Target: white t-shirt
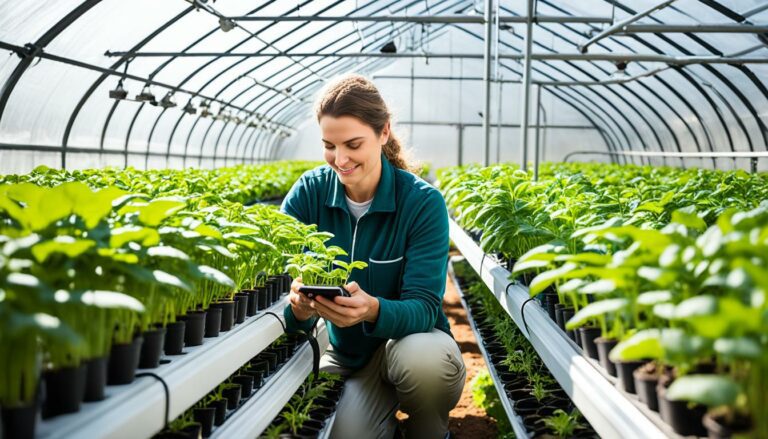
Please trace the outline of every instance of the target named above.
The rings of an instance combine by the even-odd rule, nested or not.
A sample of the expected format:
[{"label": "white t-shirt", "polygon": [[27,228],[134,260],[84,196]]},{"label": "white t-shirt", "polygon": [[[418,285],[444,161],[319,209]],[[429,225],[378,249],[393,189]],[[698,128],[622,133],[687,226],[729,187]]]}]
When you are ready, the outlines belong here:
[{"label": "white t-shirt", "polygon": [[354,201],[345,195],[349,211],[353,216],[357,220],[368,210],[373,200],[373,198],[367,201],[360,203]]}]

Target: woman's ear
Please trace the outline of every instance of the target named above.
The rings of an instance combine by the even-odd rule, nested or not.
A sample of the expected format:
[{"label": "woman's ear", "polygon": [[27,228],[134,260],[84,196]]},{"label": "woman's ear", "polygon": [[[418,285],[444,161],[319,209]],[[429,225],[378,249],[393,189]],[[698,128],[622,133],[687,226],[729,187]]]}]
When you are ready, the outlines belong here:
[{"label": "woman's ear", "polygon": [[387,122],[382,129],[379,139],[379,143],[384,146],[388,141],[391,133],[390,122]]}]

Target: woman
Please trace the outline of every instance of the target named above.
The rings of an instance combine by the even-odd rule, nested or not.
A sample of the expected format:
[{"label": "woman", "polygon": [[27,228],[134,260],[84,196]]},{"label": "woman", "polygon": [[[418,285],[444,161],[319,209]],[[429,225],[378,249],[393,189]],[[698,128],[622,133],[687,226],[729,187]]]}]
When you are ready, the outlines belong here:
[{"label": "woman", "polygon": [[398,425],[395,415],[398,408],[409,415],[405,425],[406,438],[441,438],[450,436],[447,430],[448,413],[457,403],[462,391],[466,374],[460,351],[450,332],[449,324],[441,306],[445,287],[449,241],[447,211],[442,195],[427,183],[410,173],[399,142],[391,132],[389,111],[375,86],[365,78],[355,75],[338,79],[324,91],[316,106],[327,165],[305,173],[288,194],[282,206],[284,212],[307,224],[317,224],[319,230],[334,233],[328,245],[337,245],[349,253],[348,260],[361,260],[368,264],[366,270],[354,270],[346,287],[352,297],[337,297],[332,301],[319,297],[311,301],[297,290],[303,285],[298,278],[292,284],[289,304],[284,311],[288,330],[309,330],[318,316],[326,321],[331,346],[321,361],[321,369],[348,376],[332,432],[334,438],[392,438]]}]

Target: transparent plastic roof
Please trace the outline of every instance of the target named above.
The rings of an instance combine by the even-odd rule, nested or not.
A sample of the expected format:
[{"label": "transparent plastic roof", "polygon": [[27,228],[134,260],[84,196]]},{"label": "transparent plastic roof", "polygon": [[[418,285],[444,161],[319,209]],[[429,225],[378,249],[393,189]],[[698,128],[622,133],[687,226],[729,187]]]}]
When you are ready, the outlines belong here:
[{"label": "transparent plastic roof", "polygon": [[[0,3],[0,46],[7,54],[0,63],[0,159],[11,160],[8,151],[29,151],[22,159],[73,167],[96,162],[121,165],[150,166],[216,165],[269,159],[309,115],[314,94],[332,76],[351,71],[372,74],[410,53],[435,57],[429,74],[448,77],[454,72],[436,57],[452,53],[441,44],[439,52],[430,52],[432,41],[462,41],[453,55],[473,55],[462,62],[481,66],[484,47],[484,2],[469,0],[331,0],[279,1],[103,0],[23,0]],[[573,1],[536,0],[536,16],[570,18],[570,22],[539,20],[533,28],[533,54],[551,57],[532,61],[532,82],[542,87],[542,94],[559,103],[559,111],[573,113],[595,127],[608,151],[721,152],[762,152],[767,150],[768,122],[768,34],[755,30],[768,27],[768,5],[762,0],[678,0],[638,18],[634,16],[667,2],[656,0],[591,0]],[[520,81],[523,69],[521,60],[510,57],[524,53],[525,22],[502,22],[498,34],[498,72],[505,80]],[[526,1],[501,0],[498,8],[500,17],[525,17]],[[578,55],[586,42],[627,19],[625,30],[600,37],[580,59],[563,59],[563,55]],[[411,17],[411,21],[318,20],[322,17]],[[477,21],[424,24],[419,17],[462,16]],[[379,48],[394,40],[400,53],[384,57]],[[128,94],[125,100],[109,98],[119,84]]]}]

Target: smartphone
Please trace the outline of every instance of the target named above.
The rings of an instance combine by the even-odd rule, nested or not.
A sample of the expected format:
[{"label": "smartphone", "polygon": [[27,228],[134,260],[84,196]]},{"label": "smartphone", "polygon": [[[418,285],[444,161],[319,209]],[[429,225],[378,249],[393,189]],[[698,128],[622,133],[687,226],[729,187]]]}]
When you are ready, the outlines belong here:
[{"label": "smartphone", "polygon": [[306,285],[299,288],[299,291],[304,294],[310,299],[313,299],[317,296],[321,296],[329,300],[333,300],[337,296],[347,297],[351,297],[350,293],[342,287],[338,286],[308,286]]}]

